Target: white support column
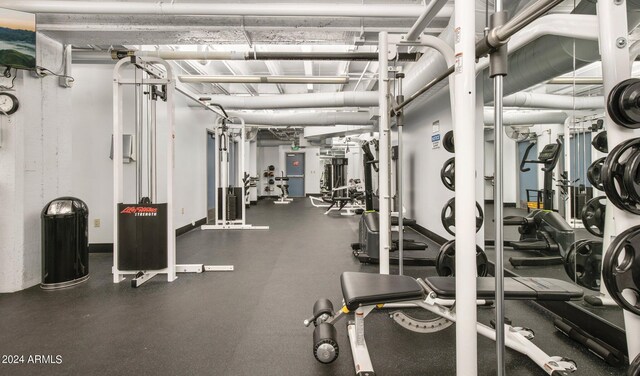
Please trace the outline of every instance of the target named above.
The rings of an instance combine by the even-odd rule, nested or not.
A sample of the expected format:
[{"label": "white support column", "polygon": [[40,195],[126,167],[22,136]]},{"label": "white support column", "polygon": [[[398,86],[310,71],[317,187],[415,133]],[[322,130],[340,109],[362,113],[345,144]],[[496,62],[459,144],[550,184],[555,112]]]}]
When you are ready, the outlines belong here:
[{"label": "white support column", "polygon": [[[602,58],[602,70],[605,98],[614,86],[619,82],[630,77],[631,69],[629,51],[629,43],[627,29],[627,12],[626,1],[622,0],[618,2],[612,0],[608,1],[598,1],[597,6],[599,25],[599,37],[600,51]],[[603,249],[607,250],[615,235],[635,225],[639,225],[638,217],[628,212],[619,209],[609,203],[607,206],[605,222],[605,232],[603,242]],[[626,334],[630,360],[635,358],[640,352],[640,317],[625,310],[624,313]],[[639,132],[619,126],[613,122],[607,111],[605,118],[609,150],[625,140],[640,136]]]},{"label": "white support column", "polygon": [[458,376],[477,376],[477,337],[469,334],[475,332],[477,319],[476,294],[476,222],[475,146],[476,120],[475,38],[475,0],[456,0],[454,10],[455,23],[454,34],[456,62],[454,76],[454,111],[456,115],[453,124],[456,146],[456,172],[455,176],[456,196],[455,214],[456,222],[456,308],[458,320],[456,324],[456,371]]},{"label": "white support column", "polygon": [[[113,187],[113,206],[113,263],[114,267],[113,282],[118,283],[123,280],[123,275],[115,272],[118,262],[118,204],[123,202],[123,170],[122,161],[123,149],[122,140],[124,116],[123,115],[123,105],[124,91],[123,87],[119,82],[119,69],[114,69],[113,86],[113,152],[113,174],[114,178]],[[122,65],[119,62],[118,66]]]},{"label": "white support column", "polygon": [[165,67],[168,81],[167,85],[166,94],[167,98],[166,102],[167,118],[167,146],[166,175],[167,229],[167,244],[168,262],[167,279],[169,283],[176,279],[176,239],[173,215],[174,188],[175,140],[175,90],[176,82],[169,65],[165,63]]},{"label": "white support column", "polygon": [[389,274],[389,254],[391,242],[390,235],[390,135],[389,98],[388,63],[388,37],[387,32],[380,32],[379,37],[379,147],[379,216],[380,220],[379,239],[379,256],[380,274]]}]

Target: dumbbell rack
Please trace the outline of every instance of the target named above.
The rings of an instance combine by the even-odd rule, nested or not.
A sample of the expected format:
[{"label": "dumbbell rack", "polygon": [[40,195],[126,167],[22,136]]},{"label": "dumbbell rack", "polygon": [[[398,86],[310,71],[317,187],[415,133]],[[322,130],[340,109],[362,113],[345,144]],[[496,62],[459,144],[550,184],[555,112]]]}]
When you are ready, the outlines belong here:
[{"label": "dumbbell rack", "polygon": [[275,187],[275,183],[270,183],[270,179],[275,179],[275,170],[270,170],[267,168],[261,173],[261,178],[263,182],[262,186],[264,187],[262,192],[258,192],[261,193],[269,193],[265,195],[267,196],[273,196],[273,192],[275,192],[274,185]]}]

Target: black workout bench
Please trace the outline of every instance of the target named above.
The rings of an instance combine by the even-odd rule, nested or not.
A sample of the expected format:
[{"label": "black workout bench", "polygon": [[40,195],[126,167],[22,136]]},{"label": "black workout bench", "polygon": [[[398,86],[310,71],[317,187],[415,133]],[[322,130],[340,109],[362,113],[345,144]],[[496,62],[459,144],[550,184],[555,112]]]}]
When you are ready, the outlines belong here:
[{"label": "black workout bench", "polygon": [[[336,330],[333,324],[343,316],[353,313],[353,318],[347,326],[354,362],[358,375],[367,376],[375,375],[364,339],[364,318],[376,308],[399,308],[403,306],[422,308],[436,314],[439,318],[428,320],[411,318],[402,312],[390,315],[396,322],[405,328],[420,333],[429,333],[445,329],[456,321],[456,313],[450,306],[456,295],[454,277],[431,277],[415,279],[408,276],[388,275],[354,272],[346,272],[341,275],[341,285],[344,302],[344,307],[334,313],[332,303],[326,299],[320,299],[314,305],[314,315],[305,321],[305,325],[314,324],[314,355],[321,363],[330,363],[338,357],[338,346],[336,340]],[[583,295],[583,289],[568,282],[547,278],[516,277],[518,278],[504,278],[505,300],[567,301],[580,299]],[[505,336],[505,345],[529,357],[549,375],[556,376],[567,375],[577,369],[574,362],[566,358],[548,355],[529,340],[533,338],[533,332],[529,329],[506,325]],[[495,300],[495,281],[493,277],[477,277],[477,300]],[[490,339],[495,339],[495,329],[478,322],[477,327],[478,333]]]}]

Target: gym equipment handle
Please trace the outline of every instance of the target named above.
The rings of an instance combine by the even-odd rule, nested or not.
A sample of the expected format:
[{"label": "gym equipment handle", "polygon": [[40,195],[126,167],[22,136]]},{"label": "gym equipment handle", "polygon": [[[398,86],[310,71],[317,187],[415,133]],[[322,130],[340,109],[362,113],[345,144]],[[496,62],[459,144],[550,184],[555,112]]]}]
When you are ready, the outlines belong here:
[{"label": "gym equipment handle", "polygon": [[531,160],[527,160],[531,149],[537,144],[531,142],[525,151],[525,154],[521,162],[520,167],[520,171],[522,172],[526,172],[530,171],[530,168],[524,166],[528,163],[536,163],[539,161]]}]

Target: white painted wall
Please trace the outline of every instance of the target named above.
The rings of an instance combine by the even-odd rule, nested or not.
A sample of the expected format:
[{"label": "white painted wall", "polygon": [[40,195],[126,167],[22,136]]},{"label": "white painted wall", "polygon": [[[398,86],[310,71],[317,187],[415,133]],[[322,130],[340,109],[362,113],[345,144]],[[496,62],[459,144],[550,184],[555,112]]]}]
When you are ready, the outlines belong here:
[{"label": "white painted wall", "polygon": [[364,175],[363,158],[362,149],[359,147],[351,147],[346,155],[348,161],[348,165],[347,174],[348,180],[355,179],[359,179],[363,182]]},{"label": "white painted wall", "polygon": [[[504,204],[517,203],[518,192],[517,177],[519,169],[519,162],[517,156],[517,146],[515,141],[507,137],[503,133],[503,178],[504,184],[503,186]],[[485,158],[485,176],[493,176],[495,168],[494,162],[495,148],[493,131],[485,132],[485,148],[484,152]],[[485,181],[485,196],[487,200],[493,200],[494,194],[493,186],[491,181]]]},{"label": "white painted wall", "polygon": [[309,146],[304,149],[305,154],[304,159],[305,168],[304,185],[306,194],[320,194],[320,179],[322,176],[322,166],[320,162],[320,148],[316,147],[309,147]]},{"label": "white painted wall", "polygon": [[[18,291],[41,283],[41,211],[45,204],[58,197],[74,194],[72,187],[72,127],[68,120],[71,115],[71,89],[60,88],[57,78],[51,76],[40,79],[33,78],[29,72],[19,71],[13,94],[20,100],[20,110],[8,117],[0,114],[0,133],[2,134],[0,148],[0,240],[0,293]],[[37,60],[39,65],[55,71],[62,65],[62,45],[40,34],[37,37]],[[2,79],[2,85],[9,85],[8,80]]]},{"label": "white painted wall", "polygon": [[[89,237],[90,243],[113,243],[113,181],[112,162],[109,158],[110,142],[112,131],[112,65],[75,65],[73,72],[76,79],[76,85],[73,90],[73,117],[68,120],[72,123],[74,132],[73,147],[75,157],[73,163],[73,174],[77,177],[74,181],[73,192],[87,202],[90,210],[90,226]],[[189,107],[186,98],[180,94],[176,94],[175,114],[176,120],[174,187],[174,224],[177,229],[206,217],[206,129],[214,125],[215,115],[211,112],[195,107]],[[158,184],[160,201],[164,200],[165,192],[164,185],[166,162],[166,150],[163,143],[158,141]],[[135,162],[125,166],[125,199],[131,202],[135,200]],[[127,89],[125,97],[125,133],[132,133],[133,104],[133,94]],[[165,103],[158,102],[158,140],[165,139]],[[95,227],[95,220],[100,220],[100,227]]]},{"label": "white painted wall", "polygon": [[[451,110],[448,90],[445,89],[434,95],[428,106],[412,111],[406,120],[404,130],[404,151],[402,157],[404,165],[404,205],[407,210],[407,216],[416,219],[418,224],[447,239],[453,238],[443,227],[441,223],[440,214],[445,204],[455,194],[443,186],[440,177],[440,171],[445,161],[455,155],[442,148],[433,149],[431,139],[434,122],[439,121],[439,132],[442,136],[452,128]],[[479,98],[477,112],[478,123],[476,130],[476,180],[477,200],[482,206],[484,201],[484,144],[482,125],[483,102]],[[477,240],[478,244],[484,244],[483,231],[478,232]],[[481,85],[477,90],[480,96],[482,92]]]}]

